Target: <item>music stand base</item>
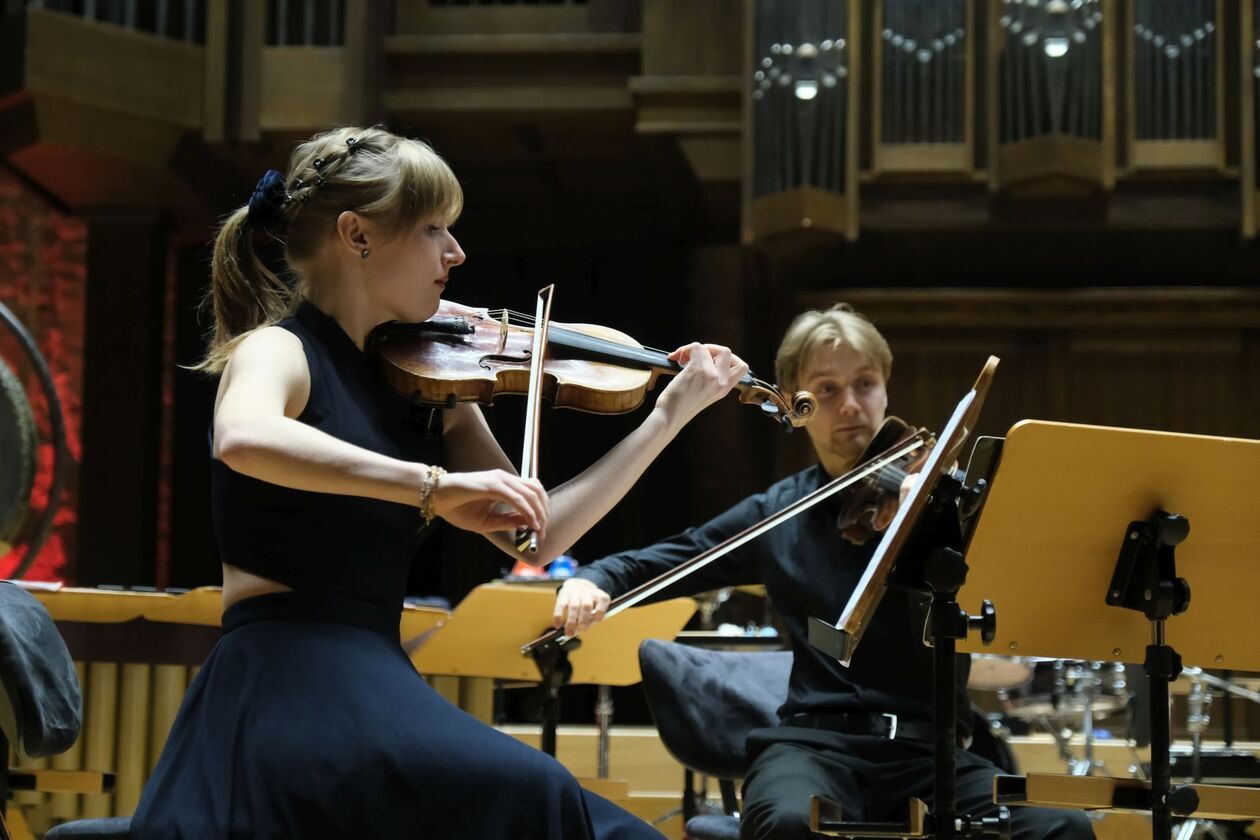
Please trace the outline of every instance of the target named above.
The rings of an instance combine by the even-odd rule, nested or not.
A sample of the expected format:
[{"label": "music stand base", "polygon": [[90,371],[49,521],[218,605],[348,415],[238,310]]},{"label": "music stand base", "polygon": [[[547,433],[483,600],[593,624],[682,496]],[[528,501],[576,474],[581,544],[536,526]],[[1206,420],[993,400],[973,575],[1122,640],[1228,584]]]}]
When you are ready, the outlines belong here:
[{"label": "music stand base", "polygon": [[[1153,798],[1151,783],[1142,780],[1099,776],[1083,777],[1054,774],[1031,773],[1026,776],[994,776],[994,800],[1005,805],[1062,808],[1077,810],[1118,811],[1150,811]],[[1260,820],[1260,789],[1219,785],[1186,785],[1198,798],[1199,806],[1192,815],[1174,814],[1176,818],[1190,817],[1207,820]]]}]

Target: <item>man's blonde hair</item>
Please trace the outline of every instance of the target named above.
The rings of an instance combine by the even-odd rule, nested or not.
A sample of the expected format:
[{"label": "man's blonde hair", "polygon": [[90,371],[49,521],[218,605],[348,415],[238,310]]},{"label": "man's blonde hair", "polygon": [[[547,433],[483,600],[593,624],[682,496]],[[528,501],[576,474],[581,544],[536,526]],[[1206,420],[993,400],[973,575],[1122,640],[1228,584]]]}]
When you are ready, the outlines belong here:
[{"label": "man's blonde hair", "polygon": [[782,340],[775,359],[776,381],[780,388],[790,391],[799,389],[802,368],[817,350],[847,345],[865,357],[881,371],[886,382],[890,378],[893,356],[887,342],[872,323],[846,303],[838,303],[825,310],[809,310],[797,316],[789,326]]}]

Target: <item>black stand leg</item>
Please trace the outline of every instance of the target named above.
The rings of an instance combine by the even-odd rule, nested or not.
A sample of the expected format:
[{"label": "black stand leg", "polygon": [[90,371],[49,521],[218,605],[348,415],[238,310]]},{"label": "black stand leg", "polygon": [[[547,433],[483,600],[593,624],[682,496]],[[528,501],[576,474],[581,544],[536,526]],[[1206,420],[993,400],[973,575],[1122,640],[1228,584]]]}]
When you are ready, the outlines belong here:
[{"label": "black stand leg", "polygon": [[1004,807],[995,818],[975,819],[957,814],[956,768],[957,730],[957,693],[956,654],[957,640],[966,638],[970,629],[979,630],[986,643],[993,640],[996,629],[996,616],[992,604],[986,601],[981,616],[971,617],[956,602],[956,594],[966,580],[967,567],[962,554],[952,548],[941,548],[932,552],[924,567],[924,579],[933,592],[928,621],[928,632],[933,648],[934,799],[933,806],[934,837],[938,840],[954,840],[958,838],[1009,837],[1009,814]]},{"label": "black stand leg", "polygon": [[929,616],[929,633],[933,648],[934,797],[933,810],[936,840],[955,840],[957,816],[956,771],[957,729],[956,672],[956,639],[965,637],[967,630],[967,616],[958,606],[955,597],[967,570],[962,556],[952,549],[939,549],[930,557],[925,568],[927,581],[934,591]]},{"label": "black stand leg", "polygon": [[[1170,763],[1171,734],[1169,717],[1167,713],[1169,706],[1169,683],[1181,670],[1180,659],[1170,647],[1158,643],[1148,645],[1144,667],[1148,676],[1151,701],[1151,791],[1152,801],[1151,812],[1154,838],[1170,838],[1172,830],[1172,817],[1168,801],[1168,794],[1171,786]],[[1163,624],[1161,620],[1153,623],[1157,626],[1157,636],[1162,643]]]},{"label": "black stand leg", "polygon": [[556,734],[561,714],[560,693],[561,687],[567,684],[572,674],[572,666],[568,659],[567,650],[577,645],[575,640],[564,647],[553,644],[540,647],[532,653],[541,674],[540,690],[542,697],[542,729],[540,746],[543,752],[553,757],[556,755]]},{"label": "black stand leg", "polygon": [[952,639],[935,641],[934,662],[934,744],[935,762],[934,785],[934,806],[937,840],[954,840],[957,813],[956,768],[957,731],[953,679],[956,642]]}]

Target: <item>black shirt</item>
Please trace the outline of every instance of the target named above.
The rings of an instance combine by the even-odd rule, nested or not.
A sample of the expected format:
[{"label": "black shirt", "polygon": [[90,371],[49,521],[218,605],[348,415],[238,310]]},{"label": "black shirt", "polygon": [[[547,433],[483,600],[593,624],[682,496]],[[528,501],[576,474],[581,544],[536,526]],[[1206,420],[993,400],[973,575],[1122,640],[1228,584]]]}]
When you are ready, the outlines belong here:
[{"label": "black shirt", "polygon": [[[836,525],[834,508],[823,502],[751,541],[651,598],[657,601],[728,586],[763,583],[784,624],[794,657],[787,700],[779,711],[781,717],[799,713],[825,713],[847,711],[889,712],[926,722],[931,720],[932,650],[922,642],[928,595],[915,590],[890,585],[848,668],[809,644],[807,630],[809,617],[837,621],[875,549],[876,539],[860,547],[843,539]],[[809,494],[831,480],[819,465],[777,482],[765,492],[749,497],[710,521],[644,549],[613,554],[579,570],[577,574],[615,597],[677,566]],[[957,657],[959,726],[969,733],[969,705],[965,685],[970,658]]]},{"label": "black shirt", "polygon": [[[216,539],[224,562],[286,584],[296,590],[338,595],[400,608],[404,597],[410,563],[424,537],[417,507],[363,497],[303,491],[265,482],[234,471],[215,458],[212,462],[212,510]],[[369,359],[331,317],[305,302],[294,315],[277,324],[301,339],[310,374],[310,395],[298,420],[348,442],[395,458],[431,464],[442,464],[442,411],[418,407],[378,382]]]}]

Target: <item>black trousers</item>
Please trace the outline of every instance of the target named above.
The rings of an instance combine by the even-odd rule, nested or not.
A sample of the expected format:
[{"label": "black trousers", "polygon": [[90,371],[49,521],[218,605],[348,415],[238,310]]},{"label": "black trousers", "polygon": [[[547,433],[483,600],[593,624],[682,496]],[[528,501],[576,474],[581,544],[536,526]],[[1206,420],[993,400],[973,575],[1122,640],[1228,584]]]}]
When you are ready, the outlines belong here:
[{"label": "black trousers", "polygon": [[[808,827],[810,797],[819,793],[841,804],[846,819],[876,821],[904,819],[908,798],[915,796],[932,805],[933,763],[931,743],[848,735],[820,730],[784,726],[752,731],[747,750],[755,758],[743,786],[743,807],[740,830],[742,840],[815,840]],[[1037,808],[1012,808],[1012,840],[1091,840],[1094,836],[1091,821],[1083,812]],[[957,812],[974,816],[993,816],[997,807],[992,802],[992,777],[1001,771],[985,759],[960,749],[957,753]]]}]

